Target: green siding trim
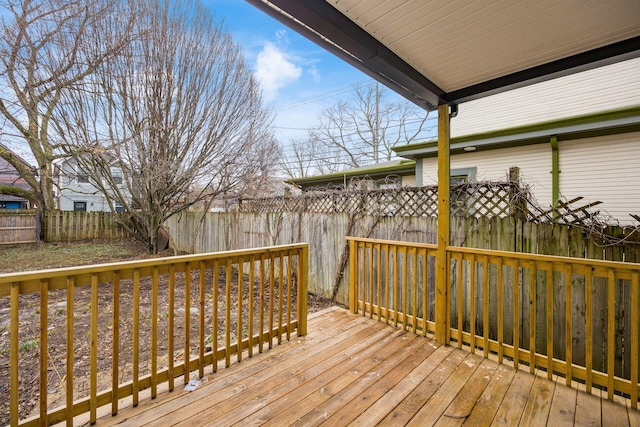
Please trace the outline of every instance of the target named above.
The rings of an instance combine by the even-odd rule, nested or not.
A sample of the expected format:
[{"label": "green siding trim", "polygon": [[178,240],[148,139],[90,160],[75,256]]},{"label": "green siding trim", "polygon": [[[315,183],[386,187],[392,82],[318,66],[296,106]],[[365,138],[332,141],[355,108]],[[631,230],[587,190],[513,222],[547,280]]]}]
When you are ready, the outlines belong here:
[{"label": "green siding trim", "polygon": [[415,173],[415,166],[416,162],[412,160],[403,159],[391,165],[378,166],[374,165],[373,166],[347,170],[347,171],[315,176],[293,179],[284,182],[303,187],[342,183],[347,179],[355,177],[382,177],[393,174],[401,176],[412,175]]},{"label": "green siding trim", "polygon": [[[569,140],[631,132],[640,131],[640,106],[575,117],[538,123],[483,133],[460,136],[451,139],[451,154],[463,153],[465,147],[475,146],[477,150],[486,150],[534,144],[547,143],[552,135],[556,135],[558,141]],[[422,143],[397,146],[393,148],[396,153],[404,157],[413,159],[437,156],[437,141],[427,141]]]}]

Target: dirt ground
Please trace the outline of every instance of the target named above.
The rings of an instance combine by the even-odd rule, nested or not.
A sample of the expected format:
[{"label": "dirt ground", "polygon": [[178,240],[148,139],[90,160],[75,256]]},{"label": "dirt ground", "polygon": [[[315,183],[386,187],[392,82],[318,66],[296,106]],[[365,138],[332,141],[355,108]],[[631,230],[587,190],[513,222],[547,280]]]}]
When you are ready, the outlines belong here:
[{"label": "dirt ground", "polygon": [[[14,272],[95,264],[173,255],[173,250],[149,256],[144,245],[132,240],[79,242],[66,244],[39,244],[0,248],[0,274]],[[39,393],[40,316],[38,295],[25,295],[20,298],[19,382],[20,386],[20,419],[32,415],[38,407]],[[49,409],[64,404],[66,371],[66,293],[62,291],[51,291],[48,303],[48,395]],[[84,287],[76,290],[74,310],[74,397],[85,396],[88,389],[90,301],[90,288]],[[113,293],[110,284],[102,284],[99,290],[99,332],[100,340],[98,352],[99,390],[110,388],[111,374],[111,331],[113,327]],[[132,376],[132,349],[133,343],[132,312],[133,286],[131,281],[122,281],[120,292],[120,316],[119,371],[120,383]],[[0,397],[0,425],[9,424],[9,298],[0,298]],[[151,280],[142,279],[140,293],[140,323],[138,340],[140,344],[141,376],[148,373],[151,343],[150,312]],[[158,310],[159,308],[158,366],[167,366],[168,277],[160,276]],[[185,343],[184,323],[185,315],[184,275],[177,275],[176,280],[174,337],[177,343]],[[309,294],[308,299],[308,312],[318,311],[333,305],[330,300]],[[191,308],[198,306],[199,273],[195,272],[191,278]],[[189,334],[191,355],[197,354],[198,323],[192,321]],[[223,312],[218,314],[218,343],[225,338],[225,320]],[[221,270],[217,278],[220,298],[224,298],[226,283],[225,272]],[[236,322],[238,309],[234,309],[230,324],[231,342],[235,341]],[[248,312],[249,290],[244,287],[242,310]],[[254,300],[254,330],[257,329],[259,303],[257,296]],[[231,273],[232,295],[237,295],[237,271]],[[205,312],[206,324],[210,325],[213,316],[208,303]],[[214,272],[206,270],[206,283],[212,283]],[[238,307],[237,296],[231,300],[230,307]],[[173,355],[176,363],[180,363],[181,353]],[[276,302],[279,295],[276,286],[273,297]],[[213,297],[210,289],[206,291],[206,299]],[[285,301],[288,296],[285,289],[282,294]],[[295,285],[291,297],[295,301]],[[291,313],[295,318],[295,302]],[[259,292],[255,286],[254,297]],[[177,344],[175,348],[184,348]]]}]

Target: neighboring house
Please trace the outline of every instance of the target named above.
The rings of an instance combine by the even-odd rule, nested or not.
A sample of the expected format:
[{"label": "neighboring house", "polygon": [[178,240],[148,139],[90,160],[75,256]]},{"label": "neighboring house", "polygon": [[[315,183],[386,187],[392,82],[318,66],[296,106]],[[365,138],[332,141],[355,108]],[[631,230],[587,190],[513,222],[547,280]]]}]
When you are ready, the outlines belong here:
[{"label": "neighboring house", "polygon": [[[54,175],[58,189],[57,197],[57,208],[64,211],[110,211],[109,203],[106,195],[92,181],[89,174],[82,170],[75,160],[71,158],[62,160],[56,164]],[[122,173],[121,169],[114,167],[111,172],[115,180],[119,180],[122,184]],[[124,211],[121,205],[115,204],[116,211]],[[121,186],[120,191],[126,192],[126,186]]]},{"label": "neighboring house", "polygon": [[[634,220],[628,214],[640,214],[640,92],[640,58],[638,58],[529,86],[461,104],[458,115],[451,120],[451,176],[472,181],[507,180],[510,167],[519,166],[521,179],[531,188],[533,195],[540,205],[550,206],[561,197],[569,200],[578,197],[583,197],[580,203],[602,202],[596,209],[606,213],[622,224],[631,224]],[[395,147],[394,151],[400,156],[415,160],[415,180],[417,186],[437,184],[437,141]]]},{"label": "neighboring house", "polygon": [[[623,225],[635,222],[629,214],[640,214],[640,100],[640,58],[626,61],[532,85],[460,104],[457,116],[451,120],[450,161],[452,183],[463,181],[508,181],[510,168],[519,167],[521,180],[528,186],[540,206],[552,206],[560,197],[569,200],[579,197],[582,205],[598,201],[603,202],[595,208]],[[428,186],[437,184],[437,140],[393,147],[398,156],[409,159],[331,174],[295,179],[287,181],[303,189],[342,188],[367,177],[378,183],[395,179],[398,185]]]},{"label": "neighboring house", "polygon": [[[30,187],[24,179],[20,175],[16,169],[4,159],[0,157],[0,185],[15,187],[30,191]],[[10,195],[6,195],[0,194],[0,209],[28,209],[34,207],[29,201],[23,198]],[[31,165],[14,152],[4,145],[0,144],[2,149],[11,152],[13,156],[21,162],[27,167],[35,171]]]},{"label": "neighboring house", "polygon": [[370,166],[351,169],[340,172],[294,179],[288,180],[286,182],[295,186],[303,191],[340,189],[366,186],[371,189],[378,188],[394,188],[404,186],[415,186],[415,161],[403,159],[394,161],[385,162]]}]

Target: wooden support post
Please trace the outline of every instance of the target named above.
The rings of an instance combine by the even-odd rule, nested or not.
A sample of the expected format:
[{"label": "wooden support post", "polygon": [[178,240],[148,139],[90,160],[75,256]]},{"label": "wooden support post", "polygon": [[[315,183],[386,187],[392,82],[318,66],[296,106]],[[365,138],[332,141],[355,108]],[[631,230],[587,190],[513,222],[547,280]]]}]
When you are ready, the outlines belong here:
[{"label": "wooden support post", "polygon": [[438,107],[438,231],[436,265],[436,281],[435,304],[436,312],[435,339],[442,344],[448,344],[450,335],[449,322],[450,300],[449,302],[447,249],[450,239],[450,161],[450,125],[449,106],[445,104]]}]

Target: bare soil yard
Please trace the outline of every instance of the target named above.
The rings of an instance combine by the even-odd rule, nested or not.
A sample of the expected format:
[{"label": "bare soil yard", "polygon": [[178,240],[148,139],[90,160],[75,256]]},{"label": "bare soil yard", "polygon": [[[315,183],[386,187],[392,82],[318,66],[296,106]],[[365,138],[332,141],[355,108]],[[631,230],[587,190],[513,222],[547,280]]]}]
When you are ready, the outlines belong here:
[{"label": "bare soil yard", "polygon": [[[39,244],[11,247],[0,247],[0,273],[6,273],[104,263],[173,255],[172,250],[156,255],[149,255],[144,245],[132,240],[82,242],[63,244]],[[19,353],[20,391],[20,419],[31,415],[38,405],[39,393],[39,356],[40,316],[38,295],[25,295],[20,298],[20,341]],[[49,409],[64,403],[65,390],[66,308],[64,291],[52,291],[49,296],[48,322],[49,358],[48,395]],[[88,388],[89,351],[88,340],[90,313],[90,288],[84,287],[76,290],[74,312],[74,396],[82,395]],[[113,292],[109,284],[100,285],[99,298],[99,318],[101,342],[98,352],[99,368],[99,390],[110,387],[111,369],[111,340]],[[0,298],[0,396],[4,396],[0,401],[0,425],[9,424],[9,298]],[[126,380],[131,374],[132,335],[131,320],[133,286],[129,281],[122,281],[120,295],[120,377]],[[165,354],[164,359],[158,362],[159,366],[166,366],[167,309],[168,305],[167,277],[160,277],[159,288],[159,355]],[[184,277],[176,278],[175,314],[176,330],[176,342],[184,342],[183,320],[185,311],[184,292],[178,282],[184,283]],[[141,283],[140,300],[142,323],[150,319],[150,281],[142,279]],[[149,356],[151,327],[139,327],[140,359],[146,361]],[[331,300],[309,295],[308,312],[318,311],[332,305]],[[191,307],[197,306],[199,273],[192,275]],[[192,322],[189,334],[197,345],[198,325]],[[223,290],[226,282],[224,274],[218,274],[218,288]],[[243,291],[243,310],[248,309],[248,288]],[[224,336],[224,318],[218,324],[218,337]],[[206,270],[207,283],[213,283],[213,271]],[[237,272],[232,273],[232,286],[237,286]],[[206,313],[207,324],[211,324],[211,310]],[[231,306],[236,307],[238,302],[236,297]],[[230,327],[235,331],[234,318]],[[232,289],[231,295],[237,295],[236,289]],[[145,373],[146,367],[142,366],[141,375]],[[191,347],[192,355],[197,347]],[[209,289],[207,298],[212,297]],[[256,298],[254,309],[258,303]]]}]

